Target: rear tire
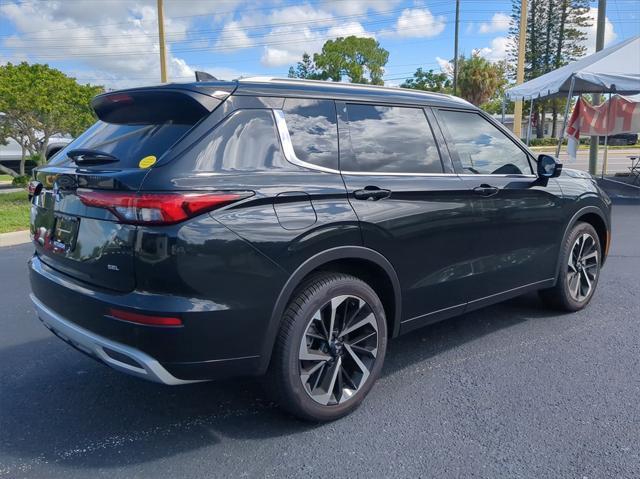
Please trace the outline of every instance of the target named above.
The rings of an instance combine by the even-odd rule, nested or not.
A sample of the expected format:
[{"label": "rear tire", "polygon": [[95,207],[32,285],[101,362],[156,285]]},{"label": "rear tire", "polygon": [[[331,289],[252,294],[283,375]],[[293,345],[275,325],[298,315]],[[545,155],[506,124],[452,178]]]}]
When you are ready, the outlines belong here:
[{"label": "rear tire", "polygon": [[539,291],[541,299],[551,307],[565,311],[572,312],[583,309],[590,301],[595,291],[599,277],[602,257],[602,251],[598,235],[593,226],[584,222],[579,222],[574,225],[561,247],[560,256],[560,267],[555,287]]},{"label": "rear tire", "polygon": [[358,278],[343,273],[322,273],[312,277],[298,289],[285,311],[266,379],[268,388],[277,401],[285,410],[303,419],[317,422],[330,421],[340,418],[356,409],[366,396],[380,374],[385,356],[387,340],[387,328],[383,305],[371,287]]}]

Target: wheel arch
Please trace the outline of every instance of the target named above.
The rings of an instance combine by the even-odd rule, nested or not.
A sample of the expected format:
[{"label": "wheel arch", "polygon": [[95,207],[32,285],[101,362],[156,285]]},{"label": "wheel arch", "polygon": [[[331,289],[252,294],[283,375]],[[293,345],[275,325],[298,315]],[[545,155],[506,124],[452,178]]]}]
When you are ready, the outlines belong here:
[{"label": "wheel arch", "polygon": [[288,303],[298,287],[312,274],[321,271],[330,271],[347,273],[358,277],[369,284],[379,296],[384,306],[387,317],[388,330],[391,337],[399,335],[401,315],[401,295],[400,284],[395,270],[389,261],[381,254],[371,249],[359,246],[346,246],[333,248],[317,254],[306,260],[292,273],[279,294],[272,311],[264,340],[260,358],[259,374],[265,373],[270,363],[273,348],[283,315]]},{"label": "wheel arch", "polygon": [[[603,249],[601,265],[605,262],[611,241],[610,234],[610,224],[601,208],[591,205],[582,207],[575,212],[568,223],[564,231],[561,244],[563,244],[572,228],[579,222],[585,222],[593,226],[597,233]],[[557,278],[560,267],[560,258],[558,258],[556,267],[555,276]]]}]

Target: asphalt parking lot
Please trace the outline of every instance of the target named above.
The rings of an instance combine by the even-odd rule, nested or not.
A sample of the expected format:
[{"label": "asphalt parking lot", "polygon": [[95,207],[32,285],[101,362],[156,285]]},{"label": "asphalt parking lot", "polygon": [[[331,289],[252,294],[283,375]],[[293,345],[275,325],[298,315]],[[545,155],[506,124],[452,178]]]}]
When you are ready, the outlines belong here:
[{"label": "asphalt parking lot", "polygon": [[0,248],[0,477],[67,478],[104,477],[112,478],[279,477],[575,477],[579,478],[640,477],[640,206],[616,206],[614,210],[614,244],[592,304],[582,312],[565,316],[544,309],[533,294],[419,330],[391,342],[383,376],[361,408],[345,419],[326,425],[310,425],[288,417],[266,399],[256,381],[244,379],[177,387],[156,385],[119,374],[77,353],[52,335],[38,322],[29,303],[26,261],[32,251],[29,245]]}]

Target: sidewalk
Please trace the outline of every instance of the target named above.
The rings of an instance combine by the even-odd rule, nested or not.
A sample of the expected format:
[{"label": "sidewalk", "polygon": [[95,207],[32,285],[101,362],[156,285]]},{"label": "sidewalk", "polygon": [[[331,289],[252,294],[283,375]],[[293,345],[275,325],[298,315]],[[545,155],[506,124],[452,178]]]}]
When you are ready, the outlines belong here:
[{"label": "sidewalk", "polygon": [[22,230],[24,231],[19,231],[0,234],[0,247],[17,245],[26,243],[30,242],[30,236],[28,230]]},{"label": "sidewalk", "polygon": [[25,188],[15,187],[9,182],[3,182],[5,181],[1,182],[0,183],[0,194],[5,193],[10,193],[14,192],[25,191]]}]

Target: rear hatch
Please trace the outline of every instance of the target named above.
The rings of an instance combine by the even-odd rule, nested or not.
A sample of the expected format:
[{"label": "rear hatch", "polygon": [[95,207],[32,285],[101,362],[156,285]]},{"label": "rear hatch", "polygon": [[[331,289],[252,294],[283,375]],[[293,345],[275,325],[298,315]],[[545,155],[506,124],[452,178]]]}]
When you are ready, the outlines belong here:
[{"label": "rear hatch", "polygon": [[[36,170],[30,189],[33,199],[30,222],[32,239],[38,256],[48,266],[91,285],[123,292],[135,289],[134,256],[137,228],[135,220],[127,222],[119,212],[126,211],[127,203],[136,193],[149,169],[164,156],[170,154],[172,148],[191,128],[220,104],[222,100],[191,91],[154,88],[117,92],[98,96],[92,104],[99,120],[78,138],[54,156],[47,165]],[[120,201],[120,208],[105,203],[104,197],[115,202]]]}]

